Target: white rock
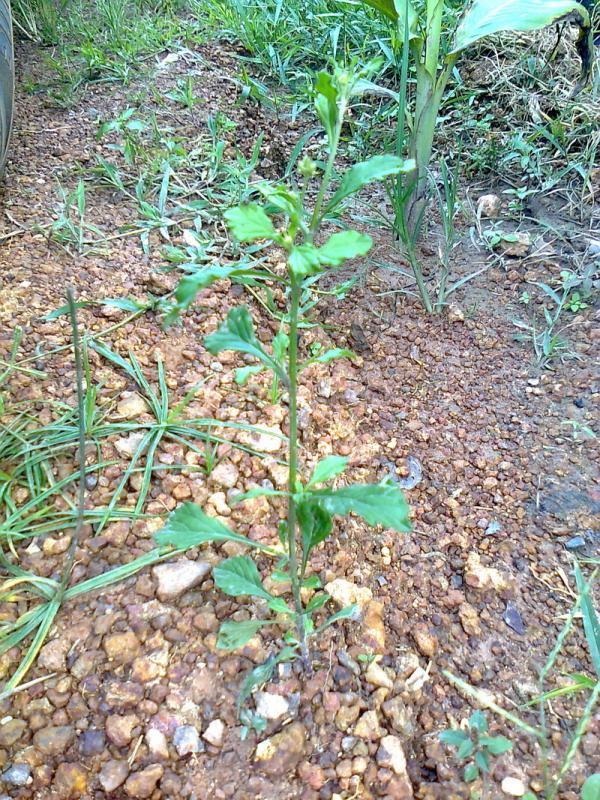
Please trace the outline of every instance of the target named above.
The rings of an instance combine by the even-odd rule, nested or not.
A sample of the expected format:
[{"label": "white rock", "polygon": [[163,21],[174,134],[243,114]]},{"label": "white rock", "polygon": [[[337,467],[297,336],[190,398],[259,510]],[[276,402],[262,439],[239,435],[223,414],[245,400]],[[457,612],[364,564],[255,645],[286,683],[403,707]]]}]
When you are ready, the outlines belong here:
[{"label": "white rock", "polygon": [[144,431],[138,431],[130,434],[126,437],[115,440],[115,447],[120,455],[126,457],[132,457],[144,438],[146,434]]},{"label": "white rock", "polygon": [[[242,431],[239,436],[240,443],[261,452],[273,453],[278,451],[284,446],[284,438],[278,438],[282,436],[281,429],[277,426],[260,426],[261,430],[265,430],[265,434],[253,431]],[[269,435],[269,432],[276,435]]]},{"label": "white rock", "polygon": [[382,766],[393,770],[397,775],[407,777],[407,769],[406,760],[401,741],[397,736],[389,735],[382,738],[380,742],[380,746],[377,752],[377,763]]},{"label": "white rock", "polygon": [[326,585],[325,590],[340,607],[344,607],[354,603],[358,604],[361,609],[371,601],[373,596],[371,590],[366,587],[359,587],[349,581],[342,578],[338,578]]},{"label": "white rock", "polygon": [[227,462],[220,462],[212,471],[209,478],[216,484],[228,489],[234,488],[237,484],[239,479],[239,472],[237,468],[233,463]]},{"label": "white rock", "polygon": [[169,756],[167,738],[163,732],[154,728],[152,728],[145,733],[145,740],[152,758],[168,760]]},{"label": "white rock", "polygon": [[204,739],[215,747],[219,747],[222,745],[225,732],[225,725],[222,720],[216,719],[211,721],[205,732],[202,734]]},{"label": "white rock", "polygon": [[128,393],[123,393],[122,398],[117,405],[116,409],[117,417],[125,419],[135,419],[148,411],[148,406],[144,399],[138,394],[134,392],[126,392]]},{"label": "white rock", "polygon": [[371,684],[377,687],[392,690],[394,685],[392,678],[387,673],[376,661],[372,661],[366,671],[365,676],[366,680]]},{"label": "white rock", "polygon": [[477,214],[478,218],[482,218],[497,219],[500,213],[502,202],[500,196],[493,194],[487,194],[479,197],[477,204]]},{"label": "white rock", "polygon": [[512,797],[521,797],[526,794],[527,789],[522,780],[514,777],[507,776],[502,780],[501,788],[504,793]]},{"label": "white rock", "polygon": [[532,242],[530,234],[526,232],[518,232],[499,240],[496,247],[502,254],[512,257],[518,257],[522,258],[528,254],[531,248]]},{"label": "white rock", "polygon": [[161,601],[170,600],[176,598],[189,589],[200,583],[210,572],[212,566],[208,562],[192,561],[184,558],[175,562],[157,565],[153,569],[153,573],[158,582],[157,595]]},{"label": "white rock", "polygon": [[175,730],[173,738],[173,743],[178,754],[182,757],[186,755],[204,751],[204,746],[200,739],[199,733],[196,728],[190,725],[182,725]]},{"label": "white rock", "polygon": [[257,714],[262,717],[268,720],[276,720],[289,715],[289,703],[287,699],[280,695],[266,692],[257,692],[255,696]]}]

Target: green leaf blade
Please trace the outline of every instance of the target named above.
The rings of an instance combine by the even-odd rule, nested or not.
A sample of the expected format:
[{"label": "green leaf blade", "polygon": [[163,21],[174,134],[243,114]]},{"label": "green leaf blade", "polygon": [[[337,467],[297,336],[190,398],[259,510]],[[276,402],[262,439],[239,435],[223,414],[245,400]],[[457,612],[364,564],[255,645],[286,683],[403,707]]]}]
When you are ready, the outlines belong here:
[{"label": "green leaf blade", "polygon": [[232,596],[245,595],[263,598],[269,601],[273,599],[271,594],[263,587],[258,570],[254,562],[248,556],[235,556],[224,561],[213,568],[213,575],[216,586],[225,593]]},{"label": "green leaf blade", "polygon": [[276,239],[276,232],[270,219],[262,208],[254,202],[228,209],[224,214],[224,217],[230,230],[237,239],[242,242],[251,242],[261,239]]},{"label": "green leaf blade", "polygon": [[407,161],[392,155],[379,155],[370,158],[363,162],[354,165],[345,173],[336,191],[327,204],[325,211],[329,213],[348,197],[357,192],[368,184],[402,172],[410,171],[414,166],[414,161]]},{"label": "green leaf blade", "polygon": [[336,477],[344,472],[348,464],[349,460],[347,457],[331,455],[319,461],[315,467],[307,485],[307,489],[317,484],[324,483]]},{"label": "green leaf blade", "polygon": [[169,546],[179,550],[197,546],[204,543],[214,541],[232,541],[252,547],[261,547],[256,543],[241,534],[235,533],[217,519],[206,515],[195,503],[185,503],[170,514],[167,521],[162,529],[154,534],[154,539],[159,546]]},{"label": "green leaf blade", "polygon": [[370,236],[351,230],[337,232],[331,235],[325,244],[318,248],[318,256],[320,263],[326,266],[336,267],[341,265],[346,261],[350,259],[366,255],[372,247],[373,242]]},{"label": "green leaf blade", "polygon": [[324,489],[313,491],[309,494],[331,514],[344,516],[351,512],[363,517],[368,524],[374,526],[379,525],[401,532],[409,532],[413,529],[409,519],[409,513],[408,505],[398,486],[386,484],[382,485],[365,485],[357,484],[337,489]]}]

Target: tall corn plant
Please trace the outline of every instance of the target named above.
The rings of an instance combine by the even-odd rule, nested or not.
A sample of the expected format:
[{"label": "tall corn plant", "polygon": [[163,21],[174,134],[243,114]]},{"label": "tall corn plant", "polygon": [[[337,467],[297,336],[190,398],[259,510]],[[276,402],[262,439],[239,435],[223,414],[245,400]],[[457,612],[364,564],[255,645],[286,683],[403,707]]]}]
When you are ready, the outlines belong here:
[{"label": "tall corn plant", "polygon": [[[427,204],[427,174],[432,152],[436,123],[444,92],[460,54],[474,43],[488,36],[505,31],[534,31],[560,21],[572,21],[581,29],[577,45],[582,61],[582,76],[576,91],[586,82],[591,69],[593,48],[590,15],[584,4],[572,0],[473,0],[450,36],[450,42],[443,41],[447,6],[446,0],[362,0],[386,17],[394,27],[394,39],[402,49],[401,68],[401,90],[398,103],[398,126],[397,147],[399,156],[406,148],[408,156],[415,161],[414,170],[398,177],[395,195],[395,232],[402,239],[402,228],[413,238],[418,234]],[[412,109],[408,110],[407,85],[408,70],[411,60],[416,72],[416,89]]]}]

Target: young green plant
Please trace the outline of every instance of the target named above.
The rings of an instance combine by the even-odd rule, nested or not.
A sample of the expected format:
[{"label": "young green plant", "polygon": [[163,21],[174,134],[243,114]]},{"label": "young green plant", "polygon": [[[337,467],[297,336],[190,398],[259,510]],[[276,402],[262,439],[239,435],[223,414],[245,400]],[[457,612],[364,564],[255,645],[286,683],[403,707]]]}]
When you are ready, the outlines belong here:
[{"label": "young green plant", "polygon": [[[254,284],[278,282],[285,290],[286,304],[284,323],[268,351],[257,337],[248,307],[234,307],[217,331],[205,338],[206,348],[214,355],[227,350],[241,352],[256,360],[258,369],[270,371],[288,397],[288,490],[258,488],[238,497],[240,501],[262,494],[286,498],[286,516],[279,527],[279,548],[262,548],[278,559],[271,579],[290,584],[291,604],[265,587],[253,560],[244,554],[223,560],[213,571],[216,586],[228,595],[259,597],[278,618],[223,622],[217,644],[224,649],[239,649],[264,626],[280,623],[286,628],[284,649],[255,671],[243,686],[241,700],[247,698],[253,686],[268,679],[277,661],[301,657],[308,671],[311,663],[309,640],[338,620],[358,615],[356,606],[343,608],[316,625],[313,617],[329,600],[316,575],[309,575],[310,552],[333,532],[333,517],[356,513],[368,523],[403,532],[411,530],[406,501],[396,484],[357,484],[335,487],[332,482],[347,468],[348,459],[333,454],[320,461],[307,477],[300,468],[297,394],[299,374],[310,365],[352,355],[349,351],[337,348],[303,358],[299,345],[302,294],[327,270],[343,265],[347,260],[366,255],[372,244],[370,237],[354,230],[341,230],[326,236],[321,233],[326,218],[339,215],[344,202],[366,185],[411,167],[397,156],[377,156],[347,169],[333,190],[335,161],[346,111],[351,97],[358,89],[365,70],[336,68],[333,74],[319,72],[315,86],[315,105],[328,141],[328,156],[320,177],[316,163],[305,157],[299,163],[300,186],[296,189],[284,184],[258,186],[263,201],[230,208],[224,215],[232,234],[242,242],[269,241],[286,253],[287,268],[284,274],[238,265],[206,268],[183,279],[176,292],[176,304],[166,322],[170,321],[191,304],[198,290],[221,278]],[[233,533],[190,503],[174,511],[157,538],[159,543],[181,546],[181,538],[206,531],[205,540],[234,538],[258,549],[257,543]],[[305,605],[303,588],[315,592]],[[313,190],[314,203],[308,204],[309,190]]]}]

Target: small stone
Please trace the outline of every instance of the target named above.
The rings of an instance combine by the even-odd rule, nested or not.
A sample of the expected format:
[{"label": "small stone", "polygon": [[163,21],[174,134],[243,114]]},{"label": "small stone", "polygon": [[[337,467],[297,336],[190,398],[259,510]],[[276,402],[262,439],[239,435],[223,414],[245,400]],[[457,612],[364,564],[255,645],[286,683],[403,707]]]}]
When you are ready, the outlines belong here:
[{"label": "small stone", "polygon": [[164,768],[158,764],[154,764],[147,767],[143,770],[130,775],[125,784],[125,791],[129,797],[142,799],[151,797],[159,780],[163,776]]},{"label": "small stone", "polygon": [[104,731],[97,729],[90,729],[82,733],[79,739],[79,749],[83,756],[92,756],[102,753],[105,747],[106,738]]},{"label": "small stone", "polygon": [[290,706],[288,700],[281,695],[264,692],[257,692],[255,696],[257,714],[267,720],[276,720],[289,715],[289,710]]},{"label": "small stone", "polygon": [[63,800],[75,800],[86,796],[88,788],[88,773],[82,765],[75,763],[61,762],[58,766],[55,773],[52,788],[54,793]]},{"label": "small stone", "polygon": [[405,689],[411,693],[415,693],[421,690],[424,685],[429,679],[429,674],[420,666],[405,680]]},{"label": "small stone", "polygon": [[130,681],[123,682],[113,681],[107,685],[105,692],[105,699],[108,706],[117,709],[132,707],[137,706],[143,698],[144,694],[143,687],[138,683]]},{"label": "small stone", "polygon": [[161,731],[155,728],[150,728],[145,735],[145,739],[150,755],[153,759],[168,760],[169,758],[168,743],[165,734]]},{"label": "small stone", "polygon": [[282,448],[284,441],[281,430],[278,426],[269,426],[261,425],[261,430],[266,432],[250,431],[242,431],[239,436],[240,443],[259,452],[273,453],[278,451]]},{"label": "small stone", "polygon": [[177,752],[180,757],[204,751],[204,746],[200,739],[200,735],[195,727],[190,725],[184,725],[178,727],[175,731],[173,737],[173,744]]},{"label": "small stone", "polygon": [[38,659],[38,665],[43,669],[53,672],[66,671],[66,660],[67,654],[70,648],[70,644],[65,638],[61,639],[55,639],[47,643],[41,650]]},{"label": "small stone", "polygon": [[184,558],[167,564],[161,564],[154,567],[152,571],[158,582],[157,596],[162,601],[175,599],[189,589],[199,584],[210,572],[212,567],[209,562],[193,561]]},{"label": "small stone", "polygon": [[116,412],[117,417],[124,419],[136,419],[141,415],[148,411],[148,407],[144,399],[138,394],[134,392],[124,392],[121,399],[117,405]]},{"label": "small stone", "polygon": [[64,535],[60,537],[47,537],[44,541],[42,547],[43,552],[47,555],[59,555],[67,551],[71,543],[72,537],[68,535]]},{"label": "small stone", "polygon": [[129,768],[126,761],[114,760],[108,760],[103,766],[99,775],[99,781],[103,789],[107,792],[112,792],[124,783],[129,773]]},{"label": "small stone", "polygon": [[477,214],[478,218],[496,219],[499,217],[502,204],[501,198],[497,195],[493,194],[486,194],[479,197],[477,203]]},{"label": "small stone", "polygon": [[522,258],[528,254],[531,248],[532,242],[530,234],[525,232],[518,232],[514,234],[506,235],[498,241],[495,247],[501,254],[511,257]]},{"label": "small stone", "polygon": [[8,719],[7,721],[0,725],[0,747],[12,747],[22,736],[27,728],[27,724],[24,720],[16,719]]},{"label": "small stone", "polygon": [[233,488],[238,485],[239,477],[239,473],[238,469],[233,463],[227,462],[222,462],[214,468],[210,474],[210,478],[214,483],[227,489]]},{"label": "small stone", "polygon": [[414,724],[412,718],[411,712],[401,697],[397,696],[383,702],[382,709],[384,715],[391,725],[394,730],[406,738],[408,738],[414,733]]},{"label": "small stone", "polygon": [[412,785],[407,772],[406,760],[401,741],[398,737],[389,735],[382,738],[376,756],[377,762],[380,766],[391,770],[401,779],[401,783],[396,786],[393,796],[399,800],[407,800],[413,797]]},{"label": "small stone", "polygon": [[365,677],[368,682],[374,686],[392,690],[394,683],[392,679],[379,663],[372,661],[369,665],[365,673]]},{"label": "small stone", "polygon": [[385,638],[385,628],[383,616],[384,605],[379,601],[371,600],[365,607],[363,611],[363,625],[359,632],[359,638],[366,652],[378,655],[384,655],[386,651]]},{"label": "small stone", "polygon": [[33,740],[36,748],[46,755],[53,755],[57,756],[63,754],[68,748],[76,736],[73,727],[69,726],[47,726],[37,731],[34,735]]},{"label": "small stone", "polygon": [[383,736],[385,732],[380,726],[378,716],[376,710],[368,710],[359,719],[356,724],[353,733],[357,737],[370,740],[380,739]]},{"label": "small stone", "polygon": [[433,657],[437,649],[438,643],[437,639],[430,631],[426,624],[422,623],[417,623],[412,630],[412,635],[419,651],[422,655],[429,658]]},{"label": "small stone", "polygon": [[286,727],[280,732],[258,744],[255,753],[255,761],[259,763],[260,769],[267,774],[274,776],[286,776],[294,771],[303,755],[306,741],[306,734],[304,726],[298,722],[294,722]]},{"label": "small stone", "polygon": [[225,731],[225,725],[222,720],[216,719],[211,721],[204,733],[202,735],[205,740],[215,747],[222,747]]},{"label": "small stone", "polygon": [[566,543],[565,547],[571,551],[575,551],[584,548],[586,545],[586,541],[583,536],[579,535],[569,539]]},{"label": "small stone", "polygon": [[104,639],[103,646],[109,660],[117,663],[124,664],[129,663],[135,659],[141,650],[140,643],[137,637],[132,631],[123,633],[119,633],[108,636]]},{"label": "small stone", "polygon": [[464,578],[467,585],[475,589],[483,591],[491,589],[498,591],[502,591],[508,588],[509,584],[508,580],[497,569],[482,566],[480,557],[478,553],[473,552],[469,554],[465,567],[465,573]]},{"label": "small stone", "polygon": [[465,318],[464,311],[458,306],[454,304],[451,304],[448,309],[447,316],[450,323],[464,322]]},{"label": "small stone", "polygon": [[481,627],[477,611],[474,606],[464,601],[459,607],[458,613],[461,624],[466,634],[470,636],[477,636],[481,634]]},{"label": "small stone", "polygon": [[508,601],[502,618],[507,625],[519,635],[524,635],[526,632],[526,628],[522,620],[521,614],[516,606],[512,602]]},{"label": "small stone", "polygon": [[359,587],[349,581],[342,578],[337,578],[325,586],[325,590],[341,608],[351,605],[355,603],[362,609],[371,601],[373,596],[371,590],[367,587]]},{"label": "small stone", "polygon": [[2,775],[2,780],[6,783],[10,785],[19,787],[28,785],[31,781],[31,767],[27,764],[15,764],[5,771]]},{"label": "small stone", "polygon": [[127,715],[109,715],[106,719],[105,728],[108,739],[118,747],[124,747],[128,745],[133,737],[133,731],[139,723],[137,716],[131,714]]},{"label": "small stone", "polygon": [[504,793],[512,797],[521,797],[526,794],[527,789],[522,780],[514,777],[507,776],[502,780],[501,788]]}]

